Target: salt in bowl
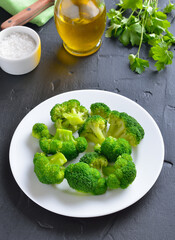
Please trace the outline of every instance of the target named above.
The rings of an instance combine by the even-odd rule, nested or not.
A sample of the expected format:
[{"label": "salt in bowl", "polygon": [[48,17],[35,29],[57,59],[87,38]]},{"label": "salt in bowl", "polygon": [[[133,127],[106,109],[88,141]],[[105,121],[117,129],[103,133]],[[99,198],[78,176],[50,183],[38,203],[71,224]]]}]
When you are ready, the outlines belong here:
[{"label": "salt in bowl", "polygon": [[25,74],[31,71],[36,68],[40,61],[41,53],[41,43],[39,35],[33,30],[30,28],[22,26],[14,26],[5,29],[0,32],[0,67],[6,72],[10,74],[16,75],[20,75]]}]

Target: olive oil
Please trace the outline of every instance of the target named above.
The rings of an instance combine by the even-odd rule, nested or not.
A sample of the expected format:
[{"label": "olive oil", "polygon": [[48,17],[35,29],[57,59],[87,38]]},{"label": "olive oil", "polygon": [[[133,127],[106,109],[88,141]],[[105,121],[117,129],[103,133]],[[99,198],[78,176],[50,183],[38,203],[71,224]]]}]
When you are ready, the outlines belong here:
[{"label": "olive oil", "polygon": [[74,55],[83,56],[89,55],[97,51],[101,44],[101,38],[105,29],[106,21],[106,10],[104,2],[100,0],[58,0],[55,4],[55,8],[54,15],[56,27],[59,34],[63,41],[63,44],[67,51]]}]

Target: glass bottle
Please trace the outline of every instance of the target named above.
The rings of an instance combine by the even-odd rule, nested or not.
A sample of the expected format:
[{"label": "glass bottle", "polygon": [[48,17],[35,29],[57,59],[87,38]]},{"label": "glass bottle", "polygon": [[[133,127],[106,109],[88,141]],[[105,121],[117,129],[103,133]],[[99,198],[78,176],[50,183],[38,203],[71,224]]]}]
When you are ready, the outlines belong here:
[{"label": "glass bottle", "polygon": [[63,41],[63,45],[67,51],[73,55],[80,56],[86,56],[92,54],[97,51],[100,47],[102,42],[101,38],[104,32],[106,23],[106,9],[105,5],[104,0],[55,0],[54,17],[57,30],[59,34]]}]

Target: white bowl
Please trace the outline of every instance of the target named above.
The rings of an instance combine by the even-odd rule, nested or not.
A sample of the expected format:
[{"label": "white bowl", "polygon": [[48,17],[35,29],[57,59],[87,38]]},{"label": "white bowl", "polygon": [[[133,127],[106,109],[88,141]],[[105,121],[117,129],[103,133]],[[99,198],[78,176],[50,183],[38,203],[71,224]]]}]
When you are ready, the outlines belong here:
[{"label": "white bowl", "polygon": [[41,43],[39,35],[33,30],[30,28],[22,26],[14,26],[5,29],[0,32],[0,42],[6,37],[11,34],[15,32],[28,34],[31,37],[35,40],[36,44],[36,45],[33,51],[26,56],[24,57],[13,59],[15,58],[12,59],[8,57],[0,56],[0,67],[6,72],[10,74],[16,75],[20,75],[25,74],[31,71],[35,68],[36,68],[40,61],[41,53]]}]

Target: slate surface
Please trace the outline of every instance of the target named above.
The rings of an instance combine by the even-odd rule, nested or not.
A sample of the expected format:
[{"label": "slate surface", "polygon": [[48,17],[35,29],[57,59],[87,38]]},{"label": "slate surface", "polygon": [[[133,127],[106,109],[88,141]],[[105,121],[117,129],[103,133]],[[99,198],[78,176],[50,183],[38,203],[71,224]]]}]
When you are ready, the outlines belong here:
[{"label": "slate surface", "polygon": [[[62,43],[56,31],[53,18],[43,27],[39,28],[31,24],[27,24],[39,33],[42,44],[42,57],[39,66],[32,72],[23,76],[16,76],[8,75],[0,69],[0,239],[4,240],[59,239],[67,240],[80,239],[111,240],[115,239],[122,240],[130,239],[135,240],[165,240],[175,240],[175,234],[175,144],[175,81],[174,77],[175,73],[175,61],[163,71],[159,73],[155,72],[154,64],[142,75],[138,75],[133,73],[129,70],[127,57],[129,53],[134,52],[136,49],[124,48],[119,42],[103,38],[103,43],[100,50],[95,54],[89,57],[83,58],[78,58],[68,55],[62,47]],[[60,93],[79,89],[100,89],[118,93],[135,101],[143,107],[150,113],[157,123],[163,135],[165,143],[165,159],[162,171],[157,181],[153,187],[143,198],[133,205],[117,213],[102,217],[89,219],[77,219],[60,216],[43,209],[31,201],[20,189],[17,185],[12,175],[9,164],[9,147],[12,136],[15,129],[21,120],[28,112],[42,101]],[[6,20],[10,15],[0,8],[0,23]],[[175,29],[174,14],[170,18],[172,22],[171,32],[175,34]],[[143,47],[142,57],[147,58],[148,49]],[[107,10],[115,5],[115,1],[107,2]],[[159,1],[162,8],[165,6],[167,1]]]}]

